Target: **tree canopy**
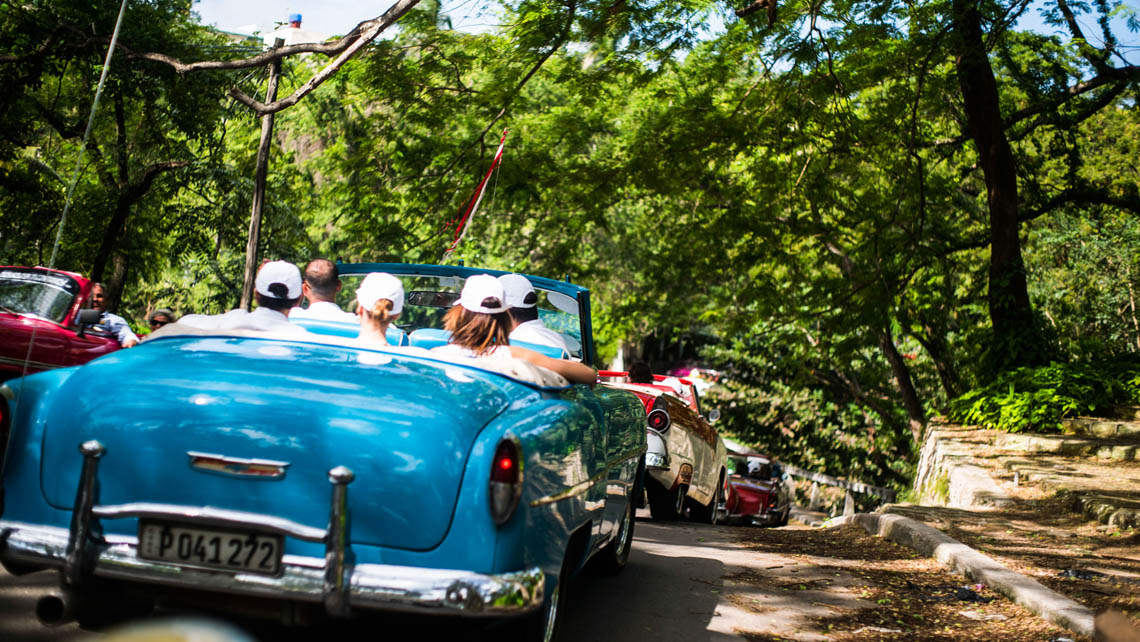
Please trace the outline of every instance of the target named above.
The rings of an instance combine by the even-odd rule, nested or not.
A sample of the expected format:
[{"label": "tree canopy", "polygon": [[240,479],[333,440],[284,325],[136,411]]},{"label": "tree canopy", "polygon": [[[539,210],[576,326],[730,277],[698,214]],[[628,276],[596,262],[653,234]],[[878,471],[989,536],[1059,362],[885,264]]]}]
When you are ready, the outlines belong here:
[{"label": "tree canopy", "polygon": [[[572,279],[594,291],[595,330],[604,358],[653,356],[652,344],[702,345],[702,352],[685,356],[723,370],[726,382],[716,395],[728,430],[798,464],[887,483],[905,480],[925,423],[952,399],[1012,367],[1140,351],[1135,255],[1140,249],[1136,155],[1138,69],[1120,39],[1138,30],[1135,11],[1116,1],[1043,3],[1042,20],[1067,34],[1063,37],[1016,28],[1030,4],[995,1],[760,3],[654,0],[622,2],[518,0],[503,3],[500,27],[478,34],[454,31],[438,2],[400,3],[397,28],[309,88],[328,63],[317,54],[285,58],[283,95],[304,94],[278,115],[260,254],[274,258],[438,262],[450,241],[457,217],[507,129],[507,152],[455,258],[476,265]],[[65,237],[60,266],[102,278],[116,274],[127,315],[171,305],[181,313],[223,310],[237,304],[257,125],[248,100],[264,82],[261,53],[198,25],[187,1],[155,0],[131,4],[122,38],[125,55],[115,61]],[[118,3],[0,3],[0,74],[9,90],[0,97],[0,247],[7,264],[44,263]],[[182,72],[171,61],[243,61]]]}]

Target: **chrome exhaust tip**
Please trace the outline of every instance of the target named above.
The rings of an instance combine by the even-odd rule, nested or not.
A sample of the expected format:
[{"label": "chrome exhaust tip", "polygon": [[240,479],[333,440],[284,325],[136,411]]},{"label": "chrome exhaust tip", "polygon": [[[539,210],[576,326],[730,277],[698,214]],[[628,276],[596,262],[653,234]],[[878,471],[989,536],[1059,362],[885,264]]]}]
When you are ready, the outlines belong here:
[{"label": "chrome exhaust tip", "polygon": [[77,605],[78,601],[74,595],[67,591],[56,591],[43,596],[37,600],[35,607],[35,614],[37,619],[42,625],[50,627],[63,625],[76,620]]}]

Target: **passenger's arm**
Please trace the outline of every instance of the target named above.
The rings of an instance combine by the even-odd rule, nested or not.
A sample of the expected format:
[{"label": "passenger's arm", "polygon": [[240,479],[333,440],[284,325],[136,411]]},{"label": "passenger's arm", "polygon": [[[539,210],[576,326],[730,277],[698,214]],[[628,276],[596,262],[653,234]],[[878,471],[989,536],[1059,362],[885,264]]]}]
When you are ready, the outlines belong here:
[{"label": "passenger's arm", "polygon": [[532,350],[517,346],[509,346],[513,357],[527,360],[535,365],[554,371],[574,383],[596,384],[597,379],[597,370],[583,363],[572,361],[551,358]]}]

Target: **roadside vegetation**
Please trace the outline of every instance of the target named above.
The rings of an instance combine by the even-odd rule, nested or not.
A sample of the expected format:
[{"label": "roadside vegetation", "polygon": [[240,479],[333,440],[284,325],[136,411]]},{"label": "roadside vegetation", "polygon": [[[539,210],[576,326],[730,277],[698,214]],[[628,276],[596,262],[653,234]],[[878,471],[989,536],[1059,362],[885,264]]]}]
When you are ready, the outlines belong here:
[{"label": "roadside vegetation", "polygon": [[[927,417],[941,413],[1012,430],[1053,429],[1059,417],[1091,406],[1137,400],[1140,175],[1135,162],[1140,144],[1135,47],[1136,9],[1114,0],[1094,3],[993,1],[764,3],[697,1],[507,0],[494,28],[478,34],[453,31],[438,2],[423,0],[319,88],[276,116],[259,256],[303,262],[318,255],[348,261],[438,262],[452,238],[455,221],[507,129],[505,158],[452,261],[570,279],[591,288],[602,356],[652,356],[659,367],[694,359],[725,373],[715,397],[727,431],[795,465],[881,485],[906,486]],[[157,52],[186,61],[240,59],[258,51],[259,42],[235,42],[198,24],[190,0],[131,2],[55,264],[108,282],[114,309],[137,321],[159,306],[185,313],[221,311],[238,305],[260,122],[235,95],[264,95],[265,67],[181,73],[144,53]],[[0,2],[0,264],[47,264],[118,5],[117,1]],[[284,59],[281,95],[292,93],[329,60],[315,54]],[[1019,20],[1036,16],[1037,31]]]}]

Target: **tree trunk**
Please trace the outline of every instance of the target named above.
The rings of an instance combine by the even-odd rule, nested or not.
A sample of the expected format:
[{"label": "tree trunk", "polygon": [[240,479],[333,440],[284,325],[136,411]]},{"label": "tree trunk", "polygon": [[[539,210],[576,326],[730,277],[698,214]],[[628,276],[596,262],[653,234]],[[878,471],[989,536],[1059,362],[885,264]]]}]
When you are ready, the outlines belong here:
[{"label": "tree trunk", "polygon": [[1036,327],[1027,288],[1026,275],[1020,247],[1018,216],[1018,189],[1015,163],[1009,143],[1004,131],[997,84],[987,54],[977,0],[953,0],[953,26],[956,37],[958,78],[967,118],[967,133],[973,140],[985,178],[989,213],[991,241],[988,300],[993,336],[991,359],[995,367],[1030,365],[1044,361],[1042,339]]},{"label": "tree trunk", "polygon": [[923,322],[923,329],[925,334],[918,332],[908,333],[921,344],[934,364],[944,391],[949,398],[955,398],[963,392],[963,385],[959,376],[944,333],[930,324]]},{"label": "tree trunk", "polygon": [[[248,234],[242,292],[239,308],[249,311],[252,305],[262,213],[267,172],[269,150],[274,122],[275,114],[269,113],[262,116],[262,131],[256,161],[254,187],[251,209],[251,217]],[[266,102],[271,103],[275,101],[281,66],[280,60],[275,60],[270,65]],[[284,43],[283,39],[277,37],[273,49],[280,48]]]},{"label": "tree trunk", "polygon": [[111,312],[117,313],[121,304],[124,287],[126,282],[129,268],[129,256],[121,252],[117,252],[111,261],[111,268],[110,273],[104,281],[107,300],[107,309]]},{"label": "tree trunk", "polygon": [[907,366],[902,356],[898,351],[889,332],[884,330],[880,336],[880,347],[889,363],[903,400],[903,404],[907,412],[909,423],[915,443],[921,443],[926,418]]}]

